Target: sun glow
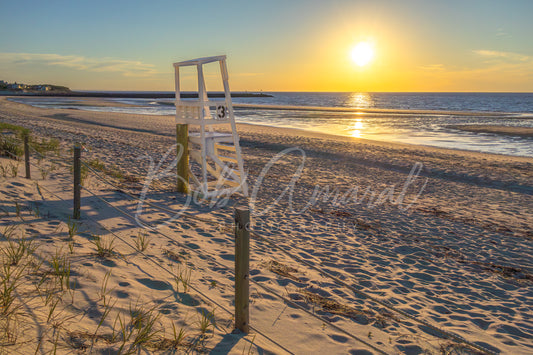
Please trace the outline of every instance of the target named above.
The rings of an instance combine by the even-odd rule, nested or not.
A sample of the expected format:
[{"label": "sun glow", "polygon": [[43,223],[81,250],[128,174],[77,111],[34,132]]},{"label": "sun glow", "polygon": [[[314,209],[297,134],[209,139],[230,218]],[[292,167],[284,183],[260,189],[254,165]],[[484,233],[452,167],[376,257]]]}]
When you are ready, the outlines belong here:
[{"label": "sun glow", "polygon": [[367,42],[360,42],[351,50],[351,57],[354,63],[361,67],[367,65],[373,59],[374,55],[374,51],[371,45]]},{"label": "sun glow", "polygon": [[363,123],[361,118],[357,118],[354,123],[351,130],[351,136],[355,138],[361,138],[362,134],[363,127]]}]

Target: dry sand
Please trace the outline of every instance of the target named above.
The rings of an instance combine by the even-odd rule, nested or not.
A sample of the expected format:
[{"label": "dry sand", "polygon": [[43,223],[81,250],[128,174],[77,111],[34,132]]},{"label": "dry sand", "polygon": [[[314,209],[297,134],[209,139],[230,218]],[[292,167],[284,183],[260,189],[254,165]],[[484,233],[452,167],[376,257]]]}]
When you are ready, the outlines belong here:
[{"label": "dry sand", "polygon": [[[255,190],[253,224],[257,231],[293,255],[340,278],[344,282],[405,313],[460,336],[496,353],[525,354],[533,352],[533,263],[531,258],[533,246],[533,159],[363,140],[295,130],[238,124],[250,187]],[[234,257],[232,229],[233,206],[247,202],[236,196],[227,205],[211,208],[204,203],[188,206],[189,212],[214,223],[178,218],[160,229],[166,236],[147,231],[150,244],[144,255],[129,247],[144,230],[85,191],[82,196],[82,226],[72,241],[68,239],[67,224],[71,209],[71,186],[69,170],[47,160],[41,162],[44,173],[33,167],[33,181],[8,175],[0,178],[1,232],[9,225],[17,226],[17,233],[35,237],[38,258],[45,260],[43,269],[59,250],[70,259],[76,291],[65,291],[49,321],[50,302],[28,291],[19,318],[18,344],[3,348],[10,352],[33,353],[40,343],[42,354],[58,344],[59,352],[83,351],[96,339],[93,350],[119,349],[121,343],[108,340],[119,314],[126,319],[130,308],[140,304],[158,314],[159,338],[172,338],[172,323],[188,332],[184,346],[219,353],[308,353],[360,354],[376,351],[253,285],[251,289],[251,335],[232,335],[233,279],[230,271]],[[472,353],[437,332],[359,295],[257,239],[252,240],[250,277],[387,353],[440,353],[444,349]],[[149,168],[150,157],[157,163],[174,142],[173,118],[36,108],[0,99],[0,121],[29,127],[36,136],[60,138],[66,163],[69,149],[78,140],[89,151],[82,153],[87,161],[95,158],[133,178],[120,185],[132,193],[139,193]],[[152,183],[148,199],[178,211],[185,199],[174,192],[172,178]],[[89,176],[84,185],[134,215],[137,205],[121,193]],[[114,238],[104,227],[116,233],[116,256],[101,258],[96,255],[91,234]],[[190,269],[193,289],[176,291],[172,274]],[[203,337],[200,330],[201,313],[215,310],[216,322]],[[169,221],[170,215],[144,208],[143,218],[157,225]],[[265,171],[265,166],[283,149],[293,149]],[[108,303],[114,306],[101,327],[97,327]],[[414,166],[422,167],[416,179],[408,178]],[[110,275],[105,292],[101,289],[108,271]],[[293,177],[300,166],[303,174]],[[154,264],[167,267],[169,274]]]}]

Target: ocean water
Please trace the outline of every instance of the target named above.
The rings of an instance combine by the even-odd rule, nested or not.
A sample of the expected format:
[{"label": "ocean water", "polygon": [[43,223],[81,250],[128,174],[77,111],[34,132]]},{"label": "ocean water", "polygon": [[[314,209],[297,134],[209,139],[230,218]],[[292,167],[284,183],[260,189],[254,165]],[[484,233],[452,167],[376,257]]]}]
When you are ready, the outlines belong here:
[{"label": "ocean water", "polygon": [[[236,107],[235,114],[237,122],[295,128],[376,140],[416,144],[510,155],[533,157],[533,137],[525,137],[466,132],[450,127],[458,125],[491,125],[533,128],[533,93],[324,93],[268,92],[273,97],[252,97],[234,98],[232,103],[264,106],[260,108]],[[15,99],[35,106],[146,114],[151,115],[172,115],[175,111],[171,99],[109,98],[110,102],[133,104],[136,107],[94,107],[77,105],[74,98],[59,98],[25,97]],[[264,107],[267,105],[290,106],[290,109],[279,110]],[[332,108],[328,111],[303,109],[309,106],[313,107]],[[378,112],[356,112],[356,109],[378,110]],[[355,109],[350,112],[338,112],[338,108]]]}]

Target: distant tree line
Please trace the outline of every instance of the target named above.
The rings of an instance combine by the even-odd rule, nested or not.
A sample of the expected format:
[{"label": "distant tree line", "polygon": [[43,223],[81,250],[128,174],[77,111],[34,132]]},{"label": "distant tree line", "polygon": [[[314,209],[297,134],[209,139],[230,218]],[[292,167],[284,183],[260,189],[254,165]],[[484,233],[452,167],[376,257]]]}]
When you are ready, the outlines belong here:
[{"label": "distant tree line", "polygon": [[39,92],[57,91],[70,92],[70,89],[68,87],[49,84],[40,84],[32,85],[14,82],[13,83],[7,82],[3,80],[0,80],[0,90],[19,91],[24,92],[41,91]]}]

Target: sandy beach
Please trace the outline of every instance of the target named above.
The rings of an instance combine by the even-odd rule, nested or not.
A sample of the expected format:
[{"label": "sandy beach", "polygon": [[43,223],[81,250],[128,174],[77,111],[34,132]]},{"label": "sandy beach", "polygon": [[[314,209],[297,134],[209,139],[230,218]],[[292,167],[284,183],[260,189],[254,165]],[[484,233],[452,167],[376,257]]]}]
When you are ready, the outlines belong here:
[{"label": "sandy beach", "polygon": [[[237,125],[252,197],[249,201],[237,196],[214,207],[205,202],[192,203],[185,209],[198,219],[184,218],[143,206],[142,219],[158,227],[157,231],[145,229],[102,201],[100,197],[134,216],[140,205],[89,172],[84,185],[97,195],[82,190],[82,219],[76,232],[72,234],[72,211],[71,148],[79,141],[85,149],[81,159],[98,162],[117,174],[106,175],[121,189],[137,196],[147,187],[146,199],[178,213],[187,199],[175,192],[174,177],[162,177],[146,184],[148,174],[163,159],[159,173],[173,160],[175,139],[174,117],[35,108],[0,98],[0,121],[29,128],[36,138],[58,138],[61,148],[59,156],[52,154],[40,161],[33,156],[32,180],[25,179],[23,162],[0,178],[0,245],[6,256],[14,240],[32,239],[36,251],[25,256],[28,272],[14,300],[16,315],[3,323],[1,350],[10,353],[114,353],[131,347],[149,323],[158,331],[142,345],[140,353],[194,352],[279,354],[460,353],[531,354],[533,347],[533,158],[507,156],[375,141],[282,128],[243,124]],[[233,209],[251,203],[253,230],[289,253],[283,253],[257,237],[251,240],[250,273],[252,279],[250,312],[252,329],[249,335],[233,334]],[[60,259],[69,264],[70,280],[58,287]],[[113,252],[99,256],[96,239],[104,244],[114,240]],[[310,312],[304,312],[258,285],[264,286]],[[342,285],[316,270],[323,270],[350,286]],[[0,162],[7,169],[14,161],[1,157]],[[144,252],[135,247],[144,239],[148,240]],[[124,340],[128,328],[134,334]],[[290,254],[309,264],[298,263]]]}]

